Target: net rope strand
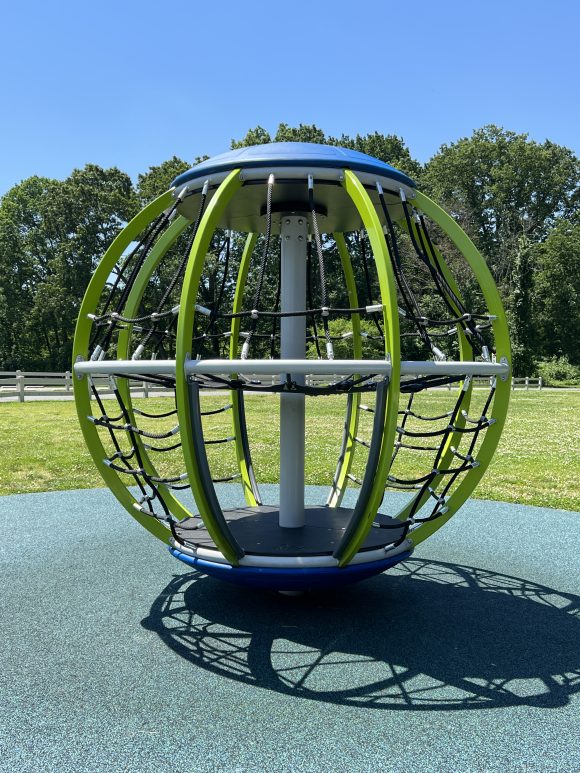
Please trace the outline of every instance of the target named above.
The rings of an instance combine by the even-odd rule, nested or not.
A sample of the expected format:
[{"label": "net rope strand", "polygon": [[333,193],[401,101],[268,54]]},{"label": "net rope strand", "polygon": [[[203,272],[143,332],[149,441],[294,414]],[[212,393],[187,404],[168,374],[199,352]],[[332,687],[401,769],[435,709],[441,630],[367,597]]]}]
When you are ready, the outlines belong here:
[{"label": "net rope strand", "polygon": [[457,322],[462,326],[465,334],[469,337],[471,344],[476,346],[478,353],[483,355],[486,349],[485,342],[481,334],[473,323],[474,315],[467,312],[463,304],[450,287],[443,273],[436,254],[430,239],[425,239],[429,245],[432,262],[428,257],[423,239],[426,227],[424,219],[419,218],[416,231],[413,226],[407,203],[405,198],[400,198],[408,231],[415,253],[422,263],[426,266],[434,281],[440,296],[452,315],[456,317],[457,311],[461,312]]},{"label": "net rope strand", "polygon": [[[424,518],[415,518],[416,523],[426,522],[434,519],[445,512],[447,496],[451,488],[461,471],[456,471],[454,475],[451,475],[440,495],[435,495],[430,491],[430,495],[437,500],[436,504],[430,515]],[[484,426],[483,424],[477,428],[471,439],[466,456],[474,461],[473,454],[477,441]],[[491,388],[487,397],[482,413],[482,418],[486,415],[494,397],[497,381],[493,379]],[[451,449],[453,454],[457,450]]]},{"label": "net rope strand", "polygon": [[[361,232],[361,234],[355,233],[355,240],[358,242],[360,251],[365,281],[367,303],[370,307],[373,303],[373,298],[371,281],[367,257],[366,254],[366,242],[364,232]],[[377,312],[372,312],[371,317],[378,331],[380,340],[384,340],[384,333],[379,320]]]},{"label": "net rope strand", "polygon": [[[164,514],[162,518],[165,521],[171,521],[172,517],[168,507],[156,484],[164,482],[161,480],[157,480],[144,469],[143,459],[140,451],[139,446],[134,429],[131,424],[129,413],[121,394],[115,381],[114,382],[114,394],[126,423],[130,428],[128,431],[131,443],[135,451],[136,460],[138,465],[143,471],[141,476],[145,482],[151,489],[155,498],[161,506]],[[152,509],[151,515],[159,519]],[[130,469],[120,471],[130,474]],[[109,462],[109,466],[115,467],[114,463]],[[140,478],[135,477],[136,481]]]},{"label": "net rope strand", "polygon": [[384,231],[384,236],[390,257],[396,281],[408,315],[417,327],[417,335],[421,338],[428,351],[433,352],[434,348],[430,339],[430,335],[425,326],[418,324],[418,320],[424,318],[417,299],[408,282],[402,265],[396,232],[385,201],[382,189],[379,184],[378,188],[379,198],[387,226],[388,235]]},{"label": "net rope strand", "polygon": [[[138,275],[158,236],[168,224],[176,211],[179,201],[177,200],[173,205],[156,219],[143,238],[132,252],[130,258],[137,255],[129,277],[125,283],[115,306],[115,313],[119,314],[122,310],[133,287]],[[94,351],[97,346],[106,351],[111,341],[117,322],[111,314],[101,343],[98,343],[99,328],[94,328],[92,337],[89,347],[89,351]],[[125,266],[129,261],[125,261],[124,266],[119,272],[104,307],[108,308],[117,289]]]},{"label": "net rope strand", "polygon": [[[307,302],[309,307],[313,308],[312,279],[312,239],[310,234],[308,238],[307,247],[307,265],[306,269],[307,281]],[[322,358],[319,342],[319,336],[317,326],[316,317],[315,313],[307,316],[311,320],[312,330],[312,335],[308,337],[314,341],[318,359]]]},{"label": "net rope strand", "polygon": [[[258,279],[253,299],[253,309],[249,314],[251,317],[250,329],[242,348],[241,359],[247,359],[250,351],[251,340],[256,331],[258,320],[257,312],[255,313],[259,305],[261,296],[270,246],[272,223],[272,201],[273,189],[275,181],[273,174],[268,177],[266,200],[266,230],[258,274]],[[246,316],[240,314],[236,315],[232,314],[225,317],[232,319],[236,316]]]},{"label": "net rope strand", "polygon": [[[277,334],[277,322],[276,318],[272,318],[272,325],[270,335],[270,355],[271,359],[275,359],[276,346],[276,342],[279,337]],[[274,304],[274,311],[279,309],[281,298],[281,275],[282,271],[281,264],[281,254],[279,257],[279,265],[277,285],[276,296]],[[261,334],[265,337],[269,334]]]},{"label": "net rope strand", "polygon": [[320,233],[314,199],[314,183],[312,175],[308,176],[308,196],[312,227],[312,233],[314,240],[318,261],[320,282],[321,304],[321,311],[323,327],[326,343],[327,358],[331,360],[334,358],[333,346],[331,341],[328,320],[328,300],[325,262],[323,253]]},{"label": "net rope strand", "polygon": [[[204,185],[200,199],[198,210],[189,241],[175,272],[166,287],[154,313],[156,315],[162,314],[164,307],[180,279],[181,279],[188,261],[190,253],[197,235],[207,199],[207,185]],[[156,329],[156,325],[152,316],[151,318],[153,323],[152,328],[145,336],[138,346],[135,354],[144,350]]]}]

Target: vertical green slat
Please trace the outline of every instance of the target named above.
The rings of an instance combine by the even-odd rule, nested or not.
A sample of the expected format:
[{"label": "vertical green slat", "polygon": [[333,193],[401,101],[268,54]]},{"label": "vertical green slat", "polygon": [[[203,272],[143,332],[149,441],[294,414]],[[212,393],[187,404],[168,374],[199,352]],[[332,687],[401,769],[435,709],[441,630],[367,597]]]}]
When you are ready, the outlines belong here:
[{"label": "vertical green slat", "polygon": [[[511,355],[507,323],[500,297],[490,271],[481,255],[473,243],[456,222],[441,208],[424,194],[417,192],[413,204],[425,214],[446,233],[464,257],[472,269],[482,291],[489,313],[497,317],[492,323],[498,362],[503,358],[511,365]],[[446,523],[471,494],[489,465],[500,438],[506,417],[510,394],[510,380],[509,376],[503,380],[498,377],[491,418],[496,422],[486,429],[485,436],[477,454],[479,466],[470,470],[447,502],[448,511],[437,519],[423,524],[408,536],[416,546]]]},{"label": "vertical green slat", "polygon": [[206,499],[200,477],[200,472],[194,448],[187,381],[183,366],[191,353],[195,305],[205,258],[214,232],[227,205],[236,191],[241,185],[239,169],[229,173],[212,198],[204,214],[191,250],[183,282],[177,333],[176,352],[176,390],[182,445],[191,488],[202,518],[210,535],[225,558],[234,565],[238,564],[236,545],[230,533],[220,525],[213,515]]},{"label": "vertical green slat", "polygon": [[[95,313],[101,298],[102,291],[112,271],[123,253],[142,231],[172,203],[172,190],[166,192],[152,202],[133,218],[127,226],[121,231],[108,248],[93,275],[82,302],[77,322],[73,347],[73,367],[77,359],[87,360],[92,324],[87,315]],[[93,414],[87,377],[80,379],[75,375],[73,380],[76,407],[83,436],[96,466],[107,485],[133,518],[154,535],[166,543],[169,539],[170,533],[161,523],[137,510],[134,506],[136,501],[118,474],[102,462],[107,454],[95,426],[86,417]]]},{"label": "vertical green slat", "polygon": [[397,421],[400,373],[400,352],[398,310],[395,281],[388,249],[379,218],[372,202],[362,183],[351,170],[345,170],[343,185],[360,215],[368,235],[375,260],[383,308],[383,319],[385,334],[385,354],[391,357],[392,371],[387,394],[387,409],[385,415],[382,444],[373,487],[369,495],[365,516],[344,546],[340,545],[337,554],[340,566],[346,565],[358,551],[368,534],[383,496],[391,459]]},{"label": "vertical green slat", "polygon": [[[354,439],[357,435],[359,419],[359,408],[361,397],[360,393],[353,393],[352,398],[352,403],[350,416],[345,424],[346,445],[335,476],[335,482],[327,503],[331,507],[339,506],[344,496],[348,479],[348,475],[351,469],[356,445]],[[359,306],[358,297],[352,263],[343,233],[335,233],[334,237],[340,257],[348,295],[350,308],[355,308]],[[362,347],[360,331],[360,315],[356,313],[351,316],[353,336],[353,354],[355,359],[362,359]]]},{"label": "vertical green slat", "polygon": [[[239,392],[235,390],[231,390],[233,431],[235,438],[235,450],[245,498],[248,505],[255,507],[258,503],[254,494],[249,472],[251,465],[251,459],[246,458],[244,447],[243,436],[244,431],[240,415],[241,406]],[[252,255],[257,239],[257,234],[250,233],[247,237],[240,264],[233,304],[232,312],[236,313],[241,310],[243,296]],[[236,359],[238,352],[238,341],[242,318],[234,317],[231,324],[230,349],[230,359]]]}]

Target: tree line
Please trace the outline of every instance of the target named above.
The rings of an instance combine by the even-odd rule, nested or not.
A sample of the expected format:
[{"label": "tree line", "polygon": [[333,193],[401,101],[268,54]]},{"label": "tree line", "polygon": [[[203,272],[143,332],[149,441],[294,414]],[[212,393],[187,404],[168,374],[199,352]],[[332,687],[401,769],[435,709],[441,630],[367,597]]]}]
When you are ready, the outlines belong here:
[{"label": "tree line", "polygon": [[[361,151],[387,162],[411,176],[423,190],[449,211],[479,247],[494,275],[507,311],[513,346],[515,376],[541,374],[553,380],[573,380],[580,377],[580,161],[570,149],[546,140],[543,144],[491,124],[475,131],[472,135],[443,146],[425,165],[413,158],[403,138],[376,132],[365,135],[330,137],[315,125],[289,126],[281,123],[273,136],[259,125],[231,144],[232,148],[273,141],[304,141],[340,145]],[[33,176],[12,187],[0,200],[0,370],[64,370],[70,368],[72,340],[80,303],[95,266],[117,232],[147,202],[168,188],[173,178],[207,156],[187,161],[174,157],[140,174],[135,185],[125,171],[89,164],[62,180]]]}]

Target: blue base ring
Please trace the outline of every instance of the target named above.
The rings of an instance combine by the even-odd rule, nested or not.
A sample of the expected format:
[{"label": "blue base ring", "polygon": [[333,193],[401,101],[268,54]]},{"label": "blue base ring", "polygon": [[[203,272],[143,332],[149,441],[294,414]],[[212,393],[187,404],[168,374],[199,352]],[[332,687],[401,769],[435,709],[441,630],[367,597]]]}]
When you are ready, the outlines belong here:
[{"label": "blue base ring", "polygon": [[332,567],[291,569],[252,567],[234,567],[230,565],[209,561],[185,554],[173,547],[169,547],[170,554],[204,574],[242,586],[277,591],[299,591],[332,588],[360,581],[381,573],[408,558],[413,551],[407,551],[392,557],[364,564],[348,565],[344,568]]}]

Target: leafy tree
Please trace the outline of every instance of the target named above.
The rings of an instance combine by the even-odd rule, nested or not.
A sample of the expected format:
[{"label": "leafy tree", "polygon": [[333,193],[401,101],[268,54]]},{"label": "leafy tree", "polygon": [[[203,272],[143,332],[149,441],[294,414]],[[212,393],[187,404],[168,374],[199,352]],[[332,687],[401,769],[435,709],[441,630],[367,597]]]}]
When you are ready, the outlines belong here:
[{"label": "leafy tree", "polygon": [[252,129],[248,130],[246,136],[240,140],[232,139],[230,145],[232,149],[236,149],[256,145],[269,143],[273,141],[269,132],[259,125]]},{"label": "leafy tree", "polygon": [[2,334],[0,344],[0,354],[5,368],[50,369],[64,370],[70,366],[73,334],[81,299],[97,262],[120,228],[135,211],[136,203],[129,176],[114,168],[105,170],[95,165],[87,165],[84,169],[76,170],[64,182],[35,176],[14,187],[4,196],[0,205],[0,292],[7,302],[0,305]]},{"label": "leafy tree", "polygon": [[329,138],[329,144],[350,148],[365,153],[385,162],[404,172],[417,181],[420,177],[422,172],[422,165],[412,157],[408,148],[402,138],[392,134],[385,135],[376,131],[365,135],[358,134],[353,138],[344,134],[337,138]]},{"label": "leafy tree", "polygon": [[275,136],[274,141],[279,142],[306,142],[324,144],[329,144],[324,132],[314,124],[301,124],[297,127],[290,127],[288,124],[280,123]]},{"label": "leafy tree", "polygon": [[[169,189],[173,180],[179,175],[188,170],[193,165],[175,156],[156,166],[151,166],[146,173],[138,175],[137,192],[141,205],[144,206],[151,201]],[[204,160],[208,156],[205,156],[194,159],[196,164]]]},{"label": "leafy tree", "polygon": [[543,243],[535,248],[535,258],[537,262],[534,287],[532,315],[537,319],[538,340],[533,349],[543,357],[567,357],[572,364],[580,365],[580,222],[561,221]]},{"label": "leafy tree", "polygon": [[507,309],[514,346],[514,370],[517,375],[529,373],[532,361],[532,343],[536,336],[531,313],[531,295],[534,267],[534,245],[542,242],[560,220],[572,214],[578,205],[580,186],[580,163],[571,150],[548,141],[541,144],[530,140],[527,135],[514,133],[490,124],[474,132],[472,136],[443,147],[426,166],[423,182],[472,236],[484,254],[499,284]]},{"label": "leafy tree", "polygon": [[428,162],[423,179],[424,184],[447,209],[458,218],[476,240],[489,261],[499,281],[509,281],[513,255],[521,245],[521,238],[534,242],[542,241],[560,218],[567,217],[577,206],[580,193],[580,162],[569,149],[546,140],[543,144],[529,140],[527,135],[514,133],[490,124],[474,132],[472,136],[441,147],[440,151]]}]

